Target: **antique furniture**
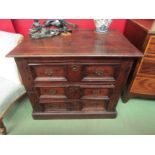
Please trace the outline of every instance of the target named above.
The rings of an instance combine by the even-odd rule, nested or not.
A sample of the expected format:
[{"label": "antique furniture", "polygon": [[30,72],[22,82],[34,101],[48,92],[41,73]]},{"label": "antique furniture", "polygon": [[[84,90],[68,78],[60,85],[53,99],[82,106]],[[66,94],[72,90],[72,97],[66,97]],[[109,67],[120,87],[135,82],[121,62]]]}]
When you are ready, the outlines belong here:
[{"label": "antique furniture", "polygon": [[29,98],[33,108],[33,118],[37,119],[64,118],[112,118],[116,117],[116,106],[122,89],[128,77],[133,63],[142,55],[123,35],[116,31],[110,31],[104,34],[96,33],[95,31],[77,30],[69,36],[59,36],[52,38],[47,38],[39,40],[31,40],[30,38],[26,38],[15,50],[8,54],[8,57],[14,57],[18,67]]},{"label": "antique furniture", "polygon": [[19,76],[18,71],[15,62],[13,58],[6,58],[5,55],[10,51],[17,46],[18,43],[22,41],[23,36],[19,34],[4,32],[5,31],[0,31],[0,71],[0,133],[5,134],[6,134],[6,128],[3,122],[3,118],[6,113],[16,100],[25,94],[25,92],[26,92],[24,87],[21,83],[18,74]]},{"label": "antique furniture", "polygon": [[155,21],[153,20],[128,20],[127,23],[124,35],[128,38],[129,41],[141,51],[144,55],[143,57],[137,64],[134,68],[133,73],[131,76],[131,80],[127,82],[129,83],[128,84],[123,93],[123,101],[126,102],[128,101],[130,97],[138,97],[151,98],[155,98]]}]

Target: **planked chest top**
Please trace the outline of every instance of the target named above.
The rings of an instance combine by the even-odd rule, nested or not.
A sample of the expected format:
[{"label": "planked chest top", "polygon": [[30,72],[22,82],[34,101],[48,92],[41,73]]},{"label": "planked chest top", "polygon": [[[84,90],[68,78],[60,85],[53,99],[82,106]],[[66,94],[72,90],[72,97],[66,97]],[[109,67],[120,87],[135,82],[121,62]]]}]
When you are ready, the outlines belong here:
[{"label": "planked chest top", "polygon": [[32,40],[31,38],[27,37],[26,36],[24,40],[18,47],[8,54],[9,57],[62,57],[75,57],[73,56],[80,57],[86,57],[84,56],[94,57],[92,56],[99,57],[101,56],[106,57],[141,57],[142,55],[122,34],[117,31],[110,31],[106,33],[96,33],[95,31],[83,30],[76,30],[78,31],[74,31],[71,35],[67,36],[57,36],[52,38],[48,38],[37,40]]},{"label": "planked chest top", "polygon": [[27,91],[27,94],[31,102],[33,109],[32,117],[36,119],[71,118],[113,118],[117,116],[116,106],[122,90],[128,78],[133,64],[142,55],[123,35],[116,31],[109,31],[109,32],[100,34],[93,31],[86,31],[83,30],[79,31],[74,31],[70,36],[59,36],[51,38],[36,40],[31,40],[30,38],[26,37],[20,45],[8,54],[9,57],[15,57],[16,62],[24,85]]}]

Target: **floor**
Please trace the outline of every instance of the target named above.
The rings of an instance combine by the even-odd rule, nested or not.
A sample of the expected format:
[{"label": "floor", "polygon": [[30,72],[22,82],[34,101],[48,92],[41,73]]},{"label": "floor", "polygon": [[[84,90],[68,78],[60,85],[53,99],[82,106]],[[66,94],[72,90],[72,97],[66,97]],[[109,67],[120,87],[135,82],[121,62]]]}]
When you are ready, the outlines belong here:
[{"label": "floor", "polygon": [[133,134],[134,135],[145,134],[149,135],[151,134],[155,134],[155,100],[130,99],[127,104],[123,104],[120,98],[117,108],[118,114],[117,119],[83,119],[61,120],[33,120],[31,115],[32,109],[29,101],[27,97],[24,97],[15,104],[8,113],[4,119],[4,121],[7,127],[9,135],[125,135],[123,134],[129,135]]}]

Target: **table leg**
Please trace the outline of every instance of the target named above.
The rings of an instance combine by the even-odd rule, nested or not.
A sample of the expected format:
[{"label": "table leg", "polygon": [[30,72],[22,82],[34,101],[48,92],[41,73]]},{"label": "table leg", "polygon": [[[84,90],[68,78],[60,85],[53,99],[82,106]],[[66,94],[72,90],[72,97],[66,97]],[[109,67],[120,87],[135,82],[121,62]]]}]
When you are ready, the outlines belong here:
[{"label": "table leg", "polygon": [[3,135],[7,134],[6,129],[6,128],[3,122],[3,118],[0,118],[0,134],[4,134]]}]

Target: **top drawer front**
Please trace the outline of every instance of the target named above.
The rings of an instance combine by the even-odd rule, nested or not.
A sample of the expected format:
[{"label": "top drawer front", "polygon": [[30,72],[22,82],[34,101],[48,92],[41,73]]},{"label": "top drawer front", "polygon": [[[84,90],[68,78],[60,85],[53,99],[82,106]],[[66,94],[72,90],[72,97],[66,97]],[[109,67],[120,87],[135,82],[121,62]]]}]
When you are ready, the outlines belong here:
[{"label": "top drawer front", "polygon": [[146,53],[149,54],[155,54],[155,36],[150,36],[150,37],[147,48],[146,49]]},{"label": "top drawer front", "polygon": [[91,63],[80,63],[74,62],[76,63],[30,63],[29,66],[32,73],[33,77],[36,82],[42,81],[57,82],[55,81],[64,82],[66,81],[71,82],[82,82],[80,81],[91,82],[95,81],[97,82],[110,81],[115,82],[118,76],[120,70],[121,64],[120,62],[116,63],[110,62],[100,63],[102,62],[96,63],[97,62]]}]

